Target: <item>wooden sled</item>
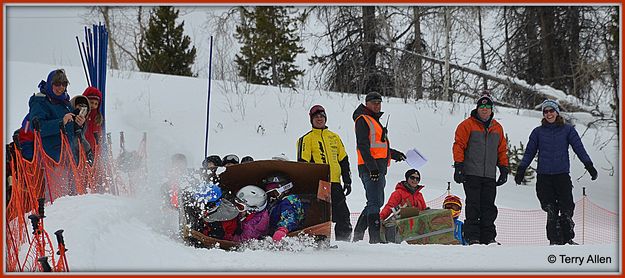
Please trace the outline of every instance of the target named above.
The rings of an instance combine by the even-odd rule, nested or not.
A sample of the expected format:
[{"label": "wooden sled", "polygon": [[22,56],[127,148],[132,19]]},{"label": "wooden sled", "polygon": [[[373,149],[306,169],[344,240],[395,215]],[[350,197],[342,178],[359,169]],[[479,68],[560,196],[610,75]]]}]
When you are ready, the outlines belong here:
[{"label": "wooden sled", "polygon": [[[261,185],[262,179],[275,172],[281,172],[289,176],[294,185],[290,192],[298,195],[307,208],[303,228],[286,235],[292,238],[303,233],[312,236],[318,241],[329,242],[331,234],[331,213],[329,173],[329,166],[324,164],[316,164],[274,160],[261,160],[242,164],[227,166],[225,171],[219,175],[220,186],[225,193],[233,195],[241,188],[248,185]],[[209,248],[218,247],[229,251],[240,245],[235,242],[213,238],[183,226],[181,231],[183,239],[188,242],[192,241],[197,246]]]}]

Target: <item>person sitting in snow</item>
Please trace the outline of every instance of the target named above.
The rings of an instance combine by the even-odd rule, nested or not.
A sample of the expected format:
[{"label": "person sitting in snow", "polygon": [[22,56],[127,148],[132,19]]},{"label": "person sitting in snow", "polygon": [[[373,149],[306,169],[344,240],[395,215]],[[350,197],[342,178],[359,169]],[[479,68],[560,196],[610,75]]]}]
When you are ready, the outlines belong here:
[{"label": "person sitting in snow", "polygon": [[237,155],[233,154],[229,154],[229,155],[224,156],[222,160],[224,168],[225,167],[233,165],[238,164],[239,164],[239,158]]},{"label": "person sitting in snow", "polygon": [[218,181],[217,168],[223,166],[223,162],[221,158],[219,156],[215,155],[211,155],[211,156],[206,157],[202,163],[201,175],[202,179],[204,182],[208,182],[217,183]]},{"label": "person sitting in snow", "polygon": [[300,197],[295,194],[289,194],[293,185],[288,176],[282,173],[274,173],[263,179],[263,183],[269,197],[269,213],[270,217],[269,228],[269,235],[272,235],[272,239],[277,242],[281,240],[290,232],[295,231],[301,228],[304,222],[305,216],[305,209]]},{"label": "person sitting in snow", "polygon": [[254,239],[259,239],[267,234],[269,226],[269,214],[267,208],[267,196],[264,190],[259,187],[253,185],[249,185],[242,188],[236,193],[234,201],[237,208],[240,212],[239,217],[240,222],[239,227],[231,238],[227,238],[225,239],[237,242],[242,242]]},{"label": "person sitting in snow", "polygon": [[410,169],[405,172],[405,180],[397,183],[395,190],[391,194],[389,199],[380,212],[380,221],[384,223],[386,239],[389,242],[396,242],[394,231],[395,227],[393,223],[388,220],[392,215],[394,211],[398,211],[402,207],[414,207],[420,210],[428,209],[422,193],[420,191],[425,187],[419,183],[421,179],[421,175],[419,171],[415,169]]},{"label": "person sitting in snow", "polygon": [[231,239],[237,229],[238,219],[237,220],[238,211],[232,202],[223,197],[222,190],[218,185],[209,183],[203,183],[197,186],[185,188],[182,194],[183,208],[187,223],[191,229],[198,231],[207,236],[218,239]]},{"label": "person sitting in snow", "polygon": [[454,237],[459,243],[463,245],[467,245],[467,243],[464,239],[463,234],[463,222],[458,219],[462,209],[462,205],[461,201],[459,197],[454,195],[449,195],[445,197],[443,204],[443,209],[447,209],[451,210],[451,213],[454,220]]}]

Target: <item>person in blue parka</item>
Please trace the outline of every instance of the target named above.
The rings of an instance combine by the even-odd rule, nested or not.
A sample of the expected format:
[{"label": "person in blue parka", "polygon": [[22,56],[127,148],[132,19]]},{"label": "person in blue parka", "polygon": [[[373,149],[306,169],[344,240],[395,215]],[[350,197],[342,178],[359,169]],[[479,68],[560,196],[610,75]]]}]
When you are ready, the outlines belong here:
[{"label": "person in blue parka", "polygon": [[40,132],[43,148],[46,154],[55,161],[59,161],[61,149],[61,129],[68,136],[69,142],[73,142],[74,130],[74,124],[67,124],[74,121],[78,126],[83,126],[85,122],[85,117],[72,113],[72,108],[67,90],[69,82],[63,69],[56,69],[49,73],[46,80],[39,83],[39,92],[34,94],[29,101],[29,113],[30,121],[34,128]]},{"label": "person in blue parka", "polygon": [[572,193],[572,184],[570,174],[569,145],[584,165],[593,180],[597,179],[598,173],[584,147],[580,137],[573,126],[565,123],[560,114],[560,108],[556,101],[547,99],[542,104],[543,118],[540,125],[531,132],[523,158],[518,167],[514,182],[521,184],[525,176],[525,171],[538,152],[538,161],[536,191],[541,207],[547,214],[546,233],[551,245],[562,245],[566,244],[577,245],[572,239],[575,238],[573,216],[575,206]]}]

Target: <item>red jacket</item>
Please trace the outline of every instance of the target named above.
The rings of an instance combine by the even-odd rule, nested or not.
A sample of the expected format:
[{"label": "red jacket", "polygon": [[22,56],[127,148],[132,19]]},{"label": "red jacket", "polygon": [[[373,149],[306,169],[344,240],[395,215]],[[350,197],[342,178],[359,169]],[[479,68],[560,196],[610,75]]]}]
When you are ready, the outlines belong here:
[{"label": "red jacket", "polygon": [[[99,114],[101,117],[100,109],[102,101],[102,94],[97,88],[93,87],[87,87],[83,93],[83,95],[90,99],[93,98],[99,100],[98,109],[91,109],[87,117],[87,128],[85,132],[85,138],[89,143],[94,150],[99,150],[99,145],[102,141],[102,126],[96,122],[96,118]],[[96,145],[96,136],[98,139]]]},{"label": "red jacket", "polygon": [[396,185],[395,190],[391,195],[387,203],[385,204],[380,213],[380,219],[385,220],[391,213],[393,208],[399,206],[403,206],[416,207],[423,211],[426,207],[426,203],[420,191],[424,186],[422,185],[418,185],[415,192],[411,193],[407,188],[408,186],[406,181],[401,181]]}]

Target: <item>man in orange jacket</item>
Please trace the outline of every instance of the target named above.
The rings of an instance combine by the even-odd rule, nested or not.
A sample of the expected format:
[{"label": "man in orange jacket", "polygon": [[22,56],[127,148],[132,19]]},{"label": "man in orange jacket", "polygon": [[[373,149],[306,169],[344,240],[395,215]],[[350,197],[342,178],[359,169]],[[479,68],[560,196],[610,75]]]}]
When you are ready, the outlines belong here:
[{"label": "man in orange jacket", "polygon": [[[493,101],[489,95],[485,95],[478,99],[477,108],[471,112],[471,116],[459,124],[455,132],[455,140],[453,144],[454,172],[454,182],[463,184],[466,198],[464,230],[465,240],[470,244],[489,244],[493,243],[500,244],[495,240],[496,234],[496,229],[494,224],[498,211],[495,205],[496,187],[505,184],[509,172],[508,168],[507,145],[502,126],[494,119],[493,106]],[[496,171],[499,167],[500,175],[496,181]]]},{"label": "man in orange jacket", "polygon": [[390,166],[390,159],[397,161],[403,161],[407,157],[401,152],[390,148],[390,143],[387,137],[387,129],[378,121],[382,115],[381,108],[382,96],[376,92],[370,92],[365,99],[365,105],[361,104],[356,109],[353,114],[353,119],[355,123],[355,129],[357,145],[358,163],[358,168],[359,176],[365,188],[367,202],[358,220],[354,234],[354,241],[362,240],[364,235],[364,231],[368,226],[369,234],[369,243],[380,243],[380,209],[384,203],[384,189],[386,181],[385,176],[387,172],[387,167]]}]

